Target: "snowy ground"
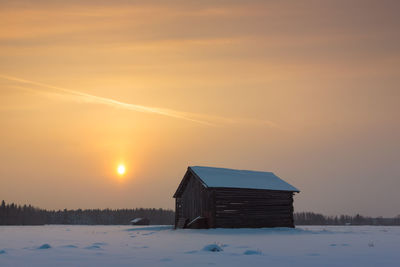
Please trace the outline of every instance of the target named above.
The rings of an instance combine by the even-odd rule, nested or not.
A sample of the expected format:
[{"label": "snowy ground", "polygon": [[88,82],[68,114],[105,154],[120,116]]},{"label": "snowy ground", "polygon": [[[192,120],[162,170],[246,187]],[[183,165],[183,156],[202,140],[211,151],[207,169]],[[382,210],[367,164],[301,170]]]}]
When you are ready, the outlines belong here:
[{"label": "snowy ground", "polygon": [[305,226],[294,229],[281,228],[275,229],[222,229],[200,230],[175,230],[167,226],[147,226],[143,227],[123,226],[53,226],[0,226],[0,266],[157,266],[203,266],[207,265],[226,266],[243,266],[247,267],[260,266],[400,266],[400,227],[358,226]]}]

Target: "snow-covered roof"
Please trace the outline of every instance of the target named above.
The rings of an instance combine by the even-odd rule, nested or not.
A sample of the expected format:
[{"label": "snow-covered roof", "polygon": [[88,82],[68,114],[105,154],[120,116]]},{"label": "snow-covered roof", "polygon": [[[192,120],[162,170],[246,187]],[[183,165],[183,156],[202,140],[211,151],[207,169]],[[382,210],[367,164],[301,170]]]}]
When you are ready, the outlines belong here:
[{"label": "snow-covered roof", "polygon": [[291,185],[287,183],[271,172],[267,172],[243,170],[238,170],[222,168],[208,167],[196,166],[192,166],[188,168],[190,168],[201,180],[207,187],[216,187],[235,188],[258,189],[275,190],[284,191],[299,192],[299,190]]}]

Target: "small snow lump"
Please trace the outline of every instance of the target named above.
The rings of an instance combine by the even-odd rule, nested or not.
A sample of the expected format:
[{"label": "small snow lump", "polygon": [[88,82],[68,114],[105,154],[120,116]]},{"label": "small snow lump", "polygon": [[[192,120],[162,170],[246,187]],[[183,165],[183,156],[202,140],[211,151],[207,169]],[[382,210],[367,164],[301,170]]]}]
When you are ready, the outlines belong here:
[{"label": "small snow lump", "polygon": [[49,249],[52,247],[48,244],[44,244],[42,245],[37,249]]},{"label": "small snow lump", "polygon": [[206,245],[203,249],[205,251],[218,252],[223,251],[222,247],[218,246],[220,245],[214,244],[208,244],[210,245]]},{"label": "small snow lump", "polygon": [[260,255],[262,254],[260,250],[247,250],[242,254],[247,255]]}]

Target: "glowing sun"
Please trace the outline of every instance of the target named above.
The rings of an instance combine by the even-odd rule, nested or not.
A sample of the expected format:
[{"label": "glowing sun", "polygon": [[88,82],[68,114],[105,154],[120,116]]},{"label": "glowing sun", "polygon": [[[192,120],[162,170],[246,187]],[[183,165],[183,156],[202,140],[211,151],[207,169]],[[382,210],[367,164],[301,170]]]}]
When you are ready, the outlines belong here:
[{"label": "glowing sun", "polygon": [[123,164],[119,164],[117,168],[117,173],[120,175],[124,175],[126,171],[126,169],[124,165]]}]

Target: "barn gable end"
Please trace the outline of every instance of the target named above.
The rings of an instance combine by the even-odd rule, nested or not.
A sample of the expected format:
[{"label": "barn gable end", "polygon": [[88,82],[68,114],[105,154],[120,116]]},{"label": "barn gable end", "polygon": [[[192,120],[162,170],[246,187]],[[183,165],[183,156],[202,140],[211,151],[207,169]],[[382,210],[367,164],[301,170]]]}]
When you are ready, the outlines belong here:
[{"label": "barn gable end", "polygon": [[209,190],[205,185],[198,177],[189,167],[176,192],[173,197],[176,199],[176,209],[175,225],[178,225],[179,220],[187,222],[182,225],[184,225],[189,222],[198,217],[202,217],[209,218],[209,224],[211,224],[213,216],[214,200],[214,190]]}]

